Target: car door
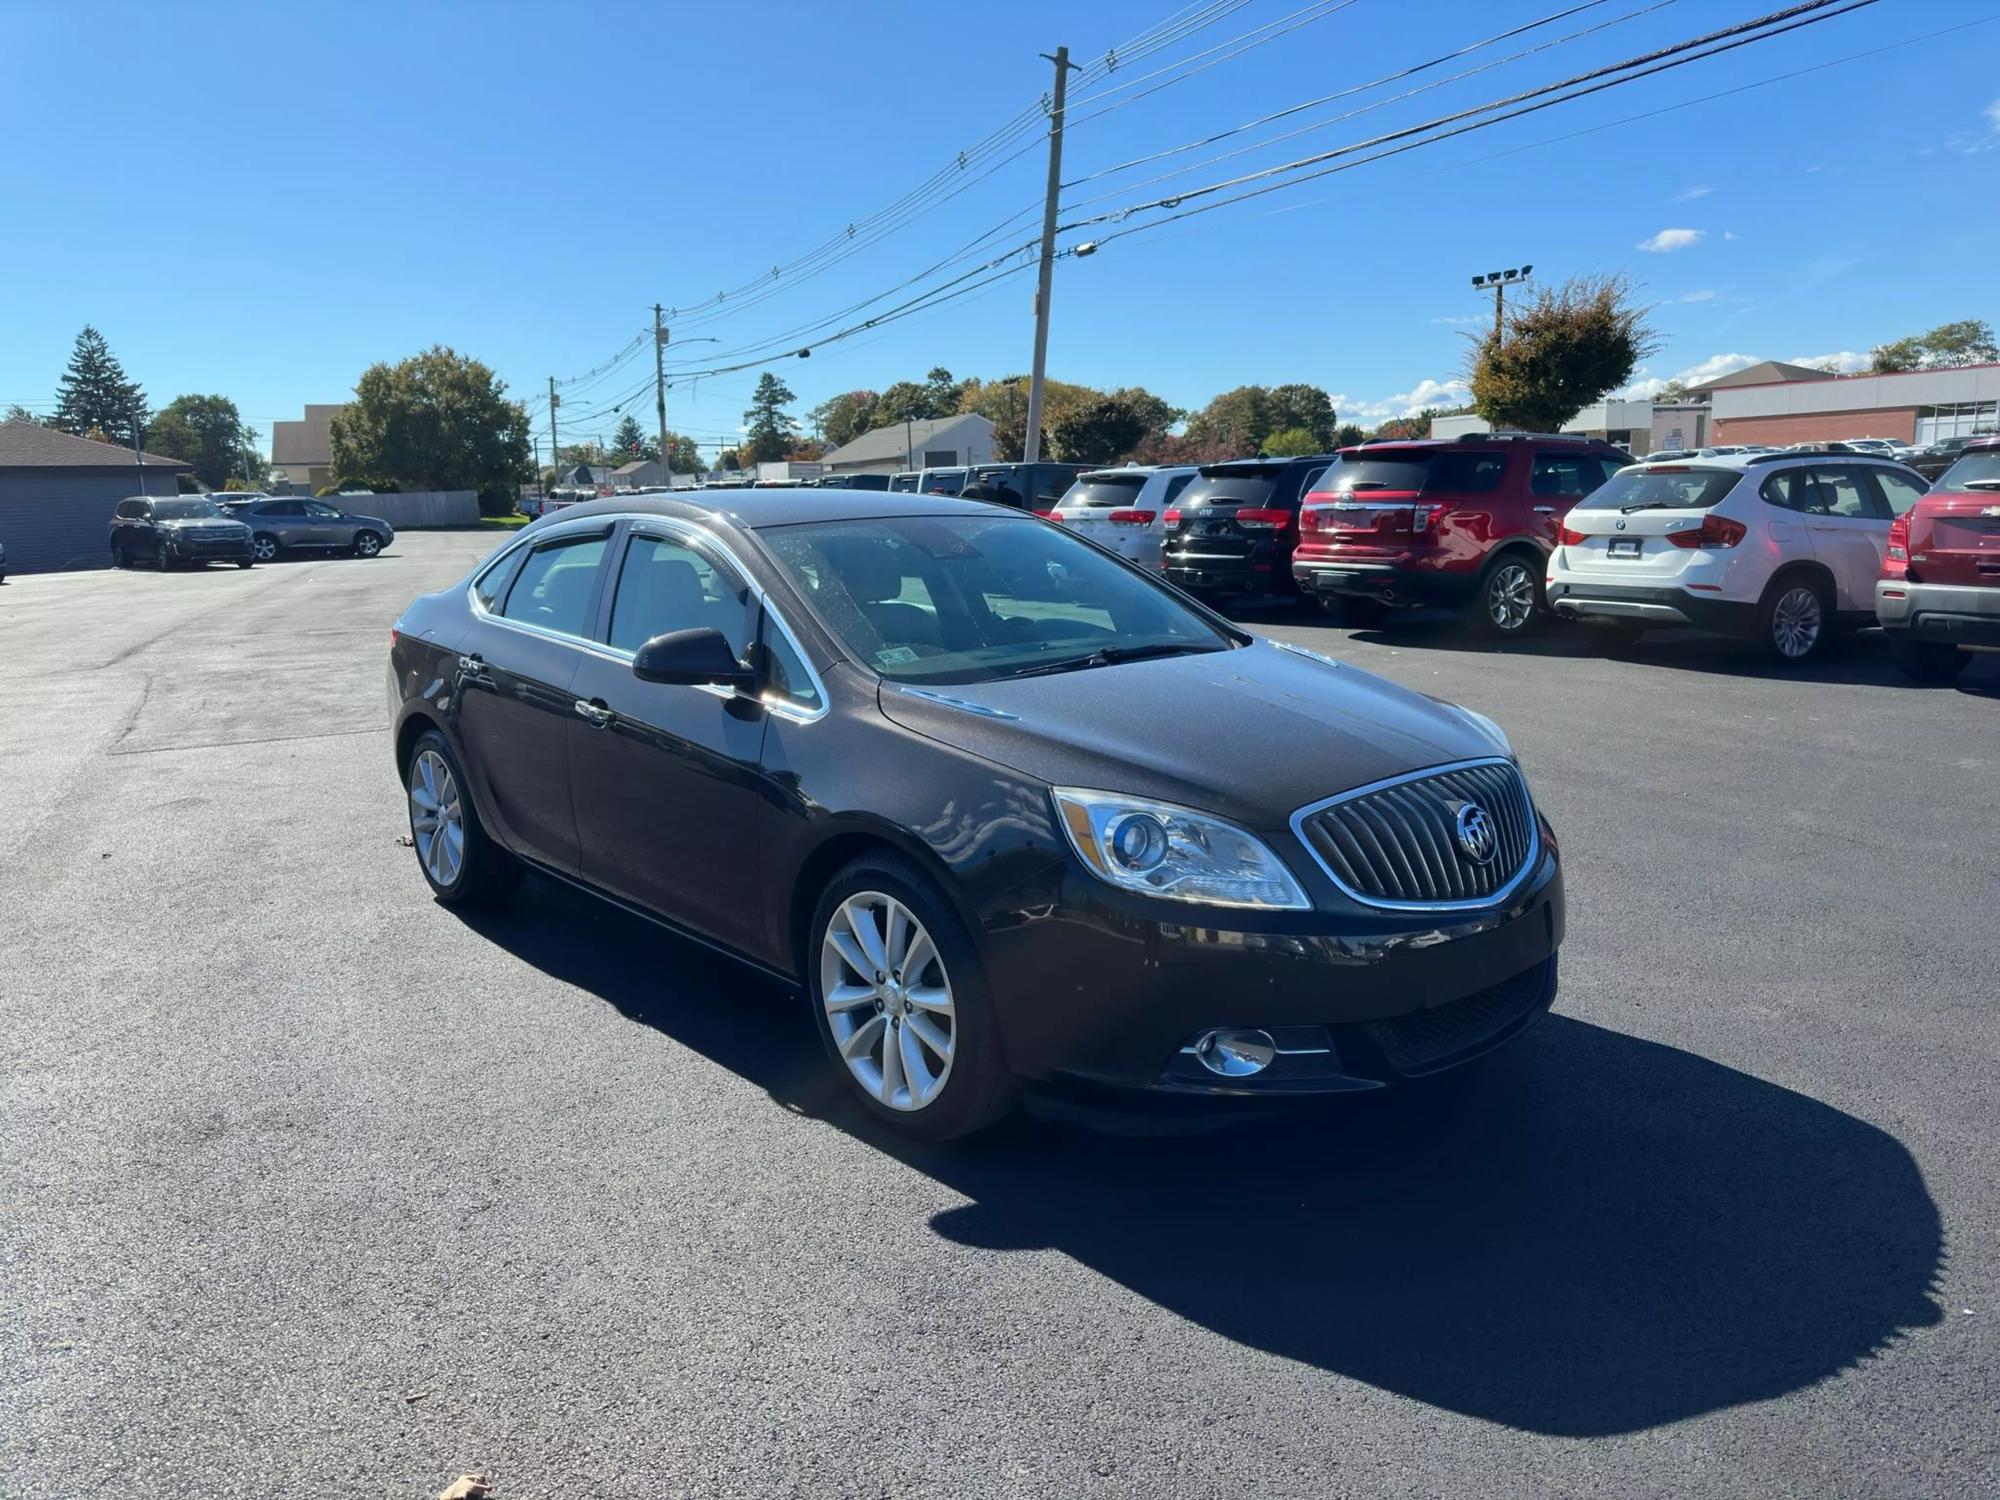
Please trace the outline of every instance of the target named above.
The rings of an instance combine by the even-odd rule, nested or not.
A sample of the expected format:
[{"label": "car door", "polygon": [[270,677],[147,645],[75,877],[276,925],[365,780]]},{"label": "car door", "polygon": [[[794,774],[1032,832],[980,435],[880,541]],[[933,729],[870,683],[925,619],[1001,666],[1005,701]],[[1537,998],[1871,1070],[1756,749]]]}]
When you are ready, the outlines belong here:
[{"label": "car door", "polygon": [[318,500],[307,500],[302,502],[304,532],[307,545],[322,548],[333,548],[351,545],[350,527],[344,525],[345,517],[338,508]]},{"label": "car door", "polygon": [[754,595],[743,575],[715,544],[685,525],[662,518],[634,522],[624,538],[598,634],[602,649],[585,657],[571,688],[570,771],[584,877],[596,886],[733,947],[748,950],[761,944],[763,920],[755,843],[758,767],[768,717],[756,699],[718,688],[642,682],[631,671],[631,657],[646,641],[671,631],[707,627],[721,631],[739,660],[747,658],[755,624]]},{"label": "car door", "polygon": [[473,605],[474,624],[460,642],[456,665],[457,726],[481,814],[508,847],[556,870],[574,874],[579,868],[578,839],[570,789],[569,726],[575,717],[572,681],[587,653],[612,525],[606,523],[552,535],[528,551],[492,608]]},{"label": "car door", "polygon": [[1838,610],[1873,612],[1874,584],[1881,572],[1890,520],[1886,503],[1881,499],[1863,464],[1814,464],[1807,470],[1802,507],[1815,556],[1830,569],[1835,580]]},{"label": "car door", "polygon": [[273,501],[256,508],[255,529],[273,535],[281,547],[294,548],[310,545],[310,531],[304,519],[304,502],[295,499]]}]

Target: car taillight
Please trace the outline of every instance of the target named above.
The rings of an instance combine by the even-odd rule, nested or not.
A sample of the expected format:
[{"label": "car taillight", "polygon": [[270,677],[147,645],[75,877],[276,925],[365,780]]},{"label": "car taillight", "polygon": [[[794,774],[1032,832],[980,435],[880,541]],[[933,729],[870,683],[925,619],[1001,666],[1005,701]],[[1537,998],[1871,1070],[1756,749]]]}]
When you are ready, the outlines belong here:
[{"label": "car taillight", "polygon": [[1413,507],[1411,526],[1413,533],[1420,534],[1436,529],[1450,507],[1444,504],[1420,505]]},{"label": "car taillight", "polygon": [[1910,531],[1910,513],[1906,512],[1895,517],[1889,530],[1886,545],[1886,558],[1891,561],[1907,563]]},{"label": "car taillight", "polygon": [[1576,530],[1564,524],[1559,530],[1559,540],[1562,545],[1571,546],[1584,544],[1588,539],[1587,535]]},{"label": "car taillight", "polygon": [[1050,509],[1048,510],[1037,510],[1033,513],[1041,518],[1052,521],[1058,524],[1062,524],[1062,517],[1058,511]]},{"label": "car taillight", "polygon": [[389,633],[389,638],[392,651],[399,642],[399,631],[396,627],[392,626]]},{"label": "car taillight", "polygon": [[1109,512],[1108,521],[1114,525],[1141,526],[1150,526],[1156,515],[1156,511],[1144,509],[1116,509]]},{"label": "car taillight", "polygon": [[1163,524],[1170,527],[1179,525],[1184,517],[1181,510],[1177,508],[1170,508],[1165,511],[1163,518]]},{"label": "car taillight", "polygon": [[1294,513],[1283,509],[1246,507],[1237,511],[1234,518],[1239,526],[1248,529],[1282,529],[1291,523]]},{"label": "car taillight", "polygon": [[1674,546],[1691,550],[1707,547],[1734,547],[1748,534],[1745,524],[1726,518],[1710,514],[1705,516],[1700,526],[1692,530],[1667,533],[1665,539]]},{"label": "car taillight", "polygon": [[1326,513],[1324,505],[1302,505],[1299,515],[1299,528],[1301,533],[1316,532],[1329,528],[1325,527]]}]

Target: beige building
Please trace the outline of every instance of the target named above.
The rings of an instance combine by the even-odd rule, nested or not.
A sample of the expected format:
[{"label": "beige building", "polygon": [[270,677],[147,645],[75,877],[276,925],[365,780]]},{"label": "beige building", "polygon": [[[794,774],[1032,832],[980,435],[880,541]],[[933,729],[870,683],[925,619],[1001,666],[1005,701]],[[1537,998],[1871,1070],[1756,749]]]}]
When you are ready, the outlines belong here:
[{"label": "beige building", "polygon": [[309,405],[305,406],[303,421],[276,421],[272,425],[272,469],[274,478],[281,472],[293,490],[312,493],[334,482],[329,431],[331,419],[345,410],[345,404]]}]

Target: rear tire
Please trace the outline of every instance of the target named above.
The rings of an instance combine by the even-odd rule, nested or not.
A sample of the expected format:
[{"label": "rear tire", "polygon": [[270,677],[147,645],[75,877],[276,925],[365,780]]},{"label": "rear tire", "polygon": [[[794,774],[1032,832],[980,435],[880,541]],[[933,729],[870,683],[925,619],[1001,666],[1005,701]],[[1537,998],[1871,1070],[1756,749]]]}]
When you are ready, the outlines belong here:
[{"label": "rear tire", "polygon": [[519,885],[524,872],[521,862],[486,834],[470,795],[464,771],[443,735],[431,729],[418,736],[403,767],[411,834],[424,878],[442,904],[466,907],[492,906],[507,900]]},{"label": "rear tire", "polygon": [[1824,585],[1809,576],[1794,573],[1777,578],[1767,589],[1759,609],[1759,639],[1766,653],[1780,665],[1797,667],[1813,660],[1823,652],[1830,630],[1833,608]]},{"label": "rear tire", "polygon": [[1912,682],[1928,684],[1946,683],[1955,680],[1972,658],[1970,652],[1947,643],[1909,640],[1892,633],[1890,640],[1891,655],[1899,671]]},{"label": "rear tire", "polygon": [[[903,856],[885,851],[861,857],[841,869],[824,889],[814,910],[800,962],[818,1029],[835,1072],[868,1115],[908,1136],[939,1142],[983,1128],[1010,1111],[1019,1088],[1004,1059],[994,1007],[976,950],[946,893],[925,871]],[[916,927],[898,948],[895,907]],[[867,944],[856,937],[855,921],[867,926]],[[874,970],[872,947],[882,954],[885,966]],[[921,1007],[904,998],[912,993],[926,996]],[[948,1057],[933,1044],[948,1037]],[[934,1091],[922,1097],[924,1075]],[[902,1061],[913,1053],[918,1069]]]},{"label": "rear tire", "polygon": [[1489,564],[1478,585],[1473,610],[1473,626],[1481,634],[1493,639],[1509,639],[1521,636],[1531,628],[1544,607],[1541,563],[1520,551],[1503,552]]},{"label": "rear tire", "polygon": [[281,547],[276,537],[268,533],[256,533],[252,540],[252,558],[254,562],[268,563],[277,560],[281,551]]}]

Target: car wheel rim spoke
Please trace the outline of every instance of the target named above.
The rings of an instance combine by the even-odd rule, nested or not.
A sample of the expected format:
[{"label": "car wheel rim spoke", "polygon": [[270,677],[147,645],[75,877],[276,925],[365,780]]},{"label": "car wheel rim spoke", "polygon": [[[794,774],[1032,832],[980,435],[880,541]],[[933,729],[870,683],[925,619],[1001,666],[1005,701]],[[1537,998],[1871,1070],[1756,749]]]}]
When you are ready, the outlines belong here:
[{"label": "car wheel rim spoke", "polygon": [[411,773],[409,787],[412,832],[420,861],[435,883],[444,886],[454,884],[463,866],[465,847],[463,812],[455,780],[449,767],[435,751],[426,750],[419,755]]},{"label": "car wheel rim spoke", "polygon": [[884,1106],[904,1113],[921,1109],[938,1098],[950,1075],[955,1051],[956,1021],[950,982],[937,947],[915,912],[885,893],[863,891],[847,897],[829,917],[821,936],[819,993],[836,1051],[862,1089]]},{"label": "car wheel rim spoke", "polygon": [[1821,610],[1818,597],[1808,589],[1795,589],[1781,597],[1773,612],[1773,640],[1781,654],[1790,657],[1806,655],[1818,641],[1821,625]]}]

